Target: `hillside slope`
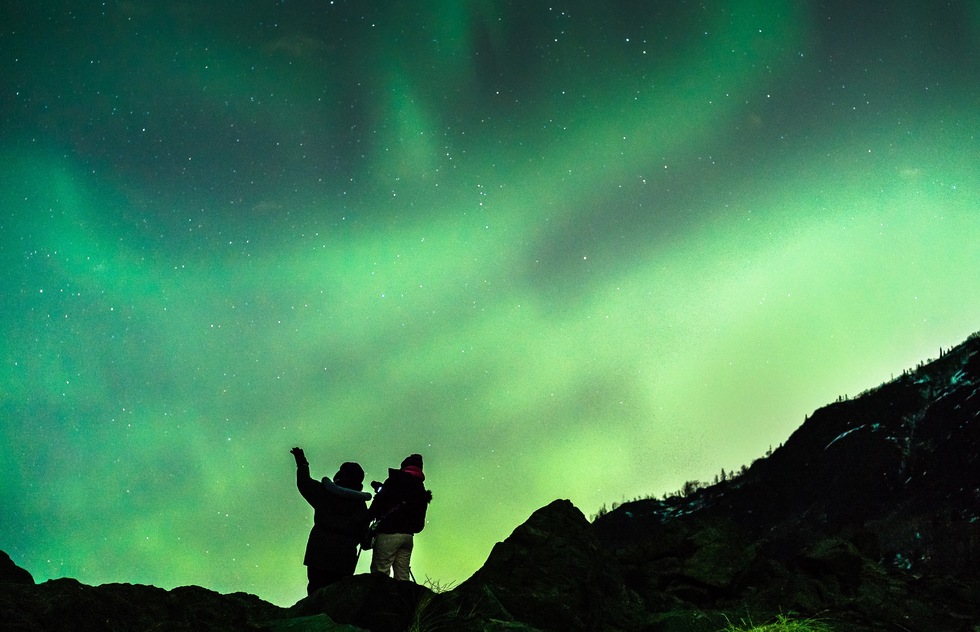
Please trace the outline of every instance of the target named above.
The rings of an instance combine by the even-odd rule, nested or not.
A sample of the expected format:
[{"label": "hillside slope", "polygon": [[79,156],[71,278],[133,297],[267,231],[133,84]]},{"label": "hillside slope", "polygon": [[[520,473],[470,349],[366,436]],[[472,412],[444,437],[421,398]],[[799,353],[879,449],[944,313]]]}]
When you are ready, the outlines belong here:
[{"label": "hillside slope", "polygon": [[980,620],[980,370],[980,336],[975,335],[943,356],[853,400],[838,401],[815,412],[782,446],[737,477],[681,498],[630,502],[599,518],[594,525],[601,541],[616,555],[630,586],[658,608],[700,607],[799,612],[814,616],[832,614],[868,627],[881,623],[881,629],[927,629],[937,612],[946,612],[938,629],[969,629]]}]

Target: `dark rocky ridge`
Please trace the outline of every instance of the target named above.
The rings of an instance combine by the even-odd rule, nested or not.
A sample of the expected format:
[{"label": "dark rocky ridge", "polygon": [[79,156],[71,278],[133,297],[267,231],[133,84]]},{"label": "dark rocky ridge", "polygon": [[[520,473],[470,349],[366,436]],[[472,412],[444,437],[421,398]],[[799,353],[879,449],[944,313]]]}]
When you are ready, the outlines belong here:
[{"label": "dark rocky ridge", "polygon": [[975,630],[980,619],[980,337],[975,336],[937,360],[853,400],[840,401],[815,412],[785,443],[742,475],[682,498],[640,501],[622,506],[595,521],[596,533],[619,561],[628,582],[655,610],[675,607],[800,613],[837,619],[839,629],[924,630]]},{"label": "dark rocky ridge", "polygon": [[222,595],[197,587],[165,589],[118,584],[90,587],[66,578],[38,584],[5,555],[0,556],[0,620],[8,630],[460,630],[612,630],[656,632],[714,631],[747,617],[759,623],[778,613],[823,619],[837,630],[980,632],[980,354],[980,336],[975,336],[935,361],[855,399],[838,402],[817,411],[781,447],[737,477],[677,498],[628,502],[591,523],[569,501],[557,501],[537,511],[506,540],[495,545],[482,569],[452,591],[436,594],[423,587],[365,575],[355,576],[284,609],[245,594]]}]

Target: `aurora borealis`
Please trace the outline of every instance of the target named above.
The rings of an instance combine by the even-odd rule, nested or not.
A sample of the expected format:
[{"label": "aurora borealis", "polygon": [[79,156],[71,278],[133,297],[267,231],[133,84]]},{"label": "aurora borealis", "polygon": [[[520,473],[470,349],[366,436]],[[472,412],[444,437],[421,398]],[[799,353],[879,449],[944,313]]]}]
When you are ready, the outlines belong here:
[{"label": "aurora borealis", "polygon": [[285,606],[306,594],[302,555],[313,514],[296,491],[291,446],[303,446],[317,478],[354,459],[376,480],[412,451],[424,454],[433,503],[414,555],[414,575],[447,585],[465,580],[528,514],[556,498],[569,498],[588,515],[613,502],[665,493],[749,463],[783,441],[815,408],[881,383],[980,328],[980,5],[974,2],[507,2],[499,0],[388,2],[372,0],[33,2],[7,2],[0,28],[0,259],[2,263],[0,385],[0,547],[38,580],[69,575],[85,583],[196,584],[224,592],[246,591]]}]

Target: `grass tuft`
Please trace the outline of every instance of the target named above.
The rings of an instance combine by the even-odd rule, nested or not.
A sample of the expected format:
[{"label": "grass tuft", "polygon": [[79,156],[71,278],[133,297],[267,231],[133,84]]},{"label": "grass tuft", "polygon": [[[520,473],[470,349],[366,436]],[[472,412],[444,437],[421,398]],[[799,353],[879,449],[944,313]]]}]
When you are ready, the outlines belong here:
[{"label": "grass tuft", "polygon": [[741,621],[739,626],[731,623],[720,632],[833,632],[833,630],[829,625],[812,619],[791,619],[779,614],[774,621],[760,625],[755,625],[750,622]]},{"label": "grass tuft", "polygon": [[450,591],[453,586],[452,582],[445,584],[427,577],[423,584],[432,592],[423,593],[413,611],[412,619],[406,632],[432,632],[452,629],[453,625],[458,619],[459,612],[458,608],[452,608],[437,599],[438,594]]}]

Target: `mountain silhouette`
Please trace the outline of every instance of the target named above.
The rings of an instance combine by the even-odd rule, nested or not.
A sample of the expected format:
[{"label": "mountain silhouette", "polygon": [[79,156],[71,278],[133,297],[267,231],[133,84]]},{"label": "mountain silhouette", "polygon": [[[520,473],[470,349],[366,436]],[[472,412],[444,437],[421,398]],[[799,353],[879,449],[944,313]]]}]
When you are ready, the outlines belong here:
[{"label": "mountain silhouette", "polygon": [[750,612],[794,612],[833,619],[838,630],[976,630],[980,620],[980,378],[980,336],[975,334],[962,344],[894,380],[853,399],[842,399],[815,412],[777,449],[736,476],[682,497],[626,503],[596,520],[594,527],[599,538],[615,555],[631,588],[660,610],[687,608]]},{"label": "mountain silhouette", "polygon": [[0,618],[7,630],[266,630],[277,631],[524,630],[674,632],[714,632],[740,621],[764,622],[777,616],[817,619],[839,632],[980,632],[980,334],[876,389],[817,410],[779,447],[737,474],[724,473],[713,486],[690,484],[674,497],[628,502],[590,521],[567,500],[558,500],[538,510],[491,551],[485,564],[470,578],[451,590],[435,592],[424,586],[368,575],[357,575],[320,590],[289,608],[280,608],[247,594],[222,595],[196,586],[166,590],[123,583],[92,587],[67,578],[36,584],[30,574],[0,552]]}]

